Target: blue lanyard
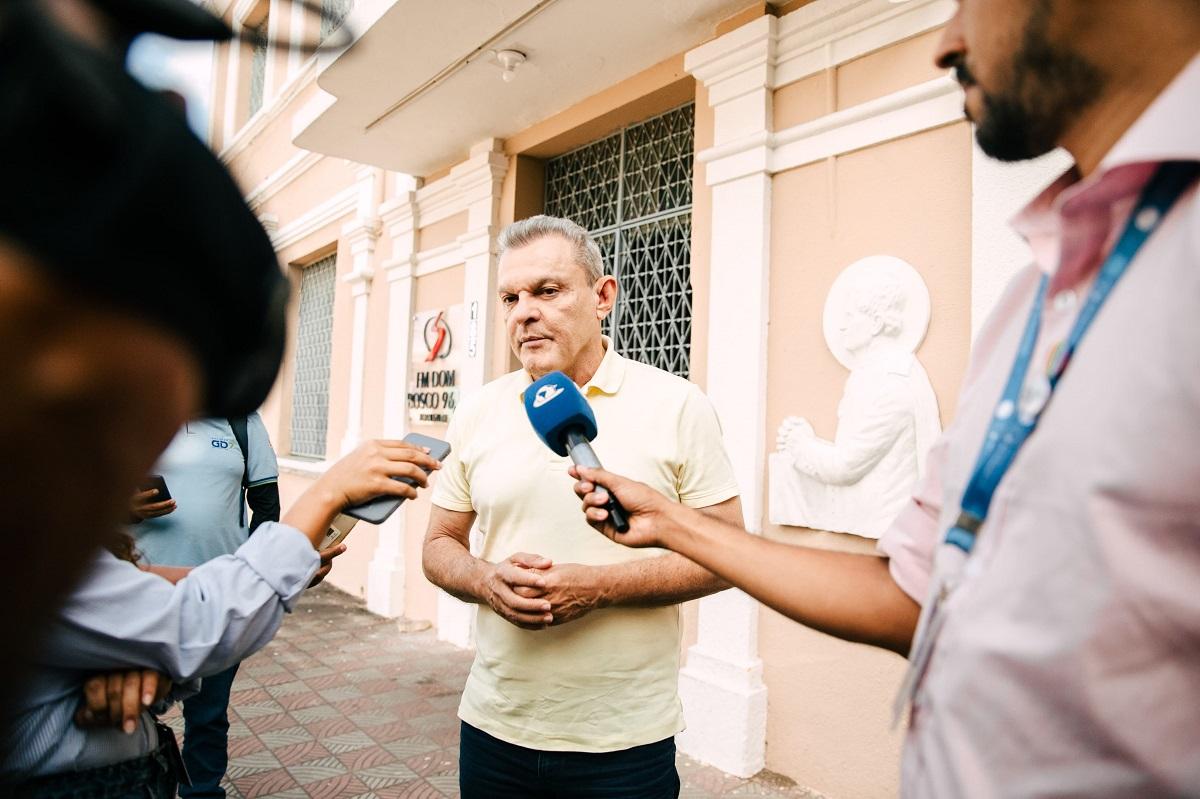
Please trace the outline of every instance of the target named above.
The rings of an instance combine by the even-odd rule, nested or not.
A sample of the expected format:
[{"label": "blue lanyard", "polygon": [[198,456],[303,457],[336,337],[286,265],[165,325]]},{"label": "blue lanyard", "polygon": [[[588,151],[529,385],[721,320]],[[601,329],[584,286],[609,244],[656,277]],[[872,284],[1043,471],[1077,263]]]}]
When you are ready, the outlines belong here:
[{"label": "blue lanyard", "polygon": [[1022,447],[1034,430],[1046,405],[1088,328],[1137,253],[1176,201],[1200,173],[1200,164],[1193,162],[1166,162],[1158,169],[1139,199],[1119,240],[1101,267],[1095,282],[1066,340],[1052,361],[1046,375],[1027,379],[1038,336],[1048,277],[1043,275],[1010,375],[992,418],[981,452],[963,495],[960,516],[945,536],[945,542],[969,554],[974,546],[978,531],[986,518],[996,489]]}]

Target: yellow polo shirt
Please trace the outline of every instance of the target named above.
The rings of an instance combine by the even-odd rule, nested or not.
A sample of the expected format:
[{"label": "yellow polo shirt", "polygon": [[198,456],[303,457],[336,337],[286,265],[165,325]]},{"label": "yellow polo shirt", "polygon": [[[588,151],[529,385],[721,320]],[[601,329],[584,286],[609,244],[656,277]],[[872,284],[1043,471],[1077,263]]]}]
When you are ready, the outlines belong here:
[{"label": "yellow polo shirt", "polygon": [[[509,624],[486,606],[479,606],[476,629],[476,655],[459,708],[459,718],[501,740],[534,749],[593,752],[615,751],[668,738],[684,728],[677,688],[681,635],[679,606],[652,608],[607,607],[563,625],[528,631]],[[477,513],[482,540],[481,558],[495,563],[517,552],[537,553],[558,563],[609,564],[662,555],[664,550],[627,548],[610,541],[587,525],[567,471],[570,459],[556,455],[540,441],[524,413],[523,392],[532,380],[522,369],[491,382],[460,406],[447,431],[453,450],[439,474],[432,501],[444,509]],[[713,506],[739,494],[717,419],[709,401],[695,385],[664,371],[620,357],[606,338],[607,351],[593,379],[582,389],[596,415],[599,433],[592,444],[602,464],[617,473],[645,482],[671,499],[693,507]]]}]

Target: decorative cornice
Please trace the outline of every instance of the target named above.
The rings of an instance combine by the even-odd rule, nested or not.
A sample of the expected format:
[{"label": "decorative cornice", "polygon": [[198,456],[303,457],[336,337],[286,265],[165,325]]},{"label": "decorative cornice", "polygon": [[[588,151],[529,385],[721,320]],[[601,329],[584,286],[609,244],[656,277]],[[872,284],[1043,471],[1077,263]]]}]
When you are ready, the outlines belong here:
[{"label": "decorative cornice", "polygon": [[344,225],[342,231],[342,237],[350,247],[351,253],[356,255],[362,252],[372,252],[382,230],[382,222],[378,217],[374,217],[365,219],[360,217],[353,220]]},{"label": "decorative cornice", "polygon": [[763,16],[685,54],[685,69],[709,88],[711,105],[728,102],[756,88],[775,89],[933,29],[947,22],[954,14],[954,0],[912,0],[902,5],[883,0],[817,0],[781,18]]},{"label": "decorative cornice", "polygon": [[954,0],[911,0],[901,5],[884,0],[817,0],[779,19],[775,60],[775,89],[933,29],[947,22],[954,14]]},{"label": "decorative cornice", "polygon": [[312,56],[306,62],[292,79],[273,97],[268,99],[263,108],[237,132],[233,138],[219,154],[220,159],[228,163],[239,155],[277,118],[290,107],[292,101],[317,78],[316,57]]},{"label": "decorative cornice", "polygon": [[459,243],[455,241],[429,250],[417,253],[414,258],[415,263],[414,276],[424,276],[464,263],[464,258]]},{"label": "decorative cornice", "polygon": [[246,195],[246,202],[252,209],[256,209],[269,199],[285,188],[323,160],[326,156],[315,152],[305,151],[297,154],[263,180]]},{"label": "decorative cornice", "polygon": [[273,242],[277,251],[289,246],[354,212],[357,206],[358,191],[356,186],[351,186],[326,201],[310,210],[279,230]]},{"label": "decorative cornice", "polygon": [[698,47],[685,54],[684,69],[709,87],[731,80],[748,71],[756,71],[768,62],[767,56],[777,36],[778,18],[766,14],[712,41]]}]

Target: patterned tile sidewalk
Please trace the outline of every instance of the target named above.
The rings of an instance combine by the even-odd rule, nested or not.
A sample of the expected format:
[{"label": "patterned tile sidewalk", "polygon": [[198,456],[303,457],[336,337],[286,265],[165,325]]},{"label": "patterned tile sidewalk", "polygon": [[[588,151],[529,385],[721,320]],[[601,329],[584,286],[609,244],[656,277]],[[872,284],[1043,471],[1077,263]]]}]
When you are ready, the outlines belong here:
[{"label": "patterned tile sidewalk", "polygon": [[[457,796],[458,700],[471,663],[471,654],[437,641],[432,632],[401,633],[395,621],[369,614],[358,600],[325,585],[307,593],[272,643],[242,665],[235,683],[231,703],[230,764],[225,787],[233,799],[332,797],[432,799]],[[680,756],[679,765],[683,780],[682,799],[753,796],[786,799],[821,799],[766,771],[751,780],[738,779]],[[182,720],[175,709],[165,720],[182,733]]]}]

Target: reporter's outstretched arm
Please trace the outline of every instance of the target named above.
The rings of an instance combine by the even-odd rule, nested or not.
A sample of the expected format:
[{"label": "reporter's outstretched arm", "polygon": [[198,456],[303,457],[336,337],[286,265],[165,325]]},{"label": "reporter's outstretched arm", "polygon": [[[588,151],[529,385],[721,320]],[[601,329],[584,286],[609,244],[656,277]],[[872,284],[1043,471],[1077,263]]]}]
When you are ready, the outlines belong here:
[{"label": "reporter's outstretched arm", "polygon": [[176,585],[105,553],[97,557],[87,578],[77,587],[60,613],[40,657],[42,663],[103,672],[113,668],[158,670],[180,683],[220,672],[259,649],[273,638],[284,613],[290,610],[321,565],[317,550],[334,515],[346,507],[385,494],[415,497],[415,487],[390,478],[407,475],[420,487],[428,484],[423,468],[437,469],[437,463],[424,452],[401,442],[368,442],[335,464],[304,493],[284,517],[283,524],[267,523],[236,552],[195,567]]},{"label": "reporter's outstretched arm", "polygon": [[[665,547],[683,555],[795,621],[846,640],[874,645],[907,655],[921,608],[893,581],[886,558],[781,544],[747,533],[744,529],[672,502],[649,487],[602,470],[579,468],[571,472],[580,479],[575,490],[584,500],[584,510],[590,524],[612,540],[633,547]],[[598,482],[614,493],[629,514],[630,530],[619,534],[608,521],[604,506],[608,495],[594,490]]]},{"label": "reporter's outstretched arm", "polygon": [[[396,496],[415,499],[418,489],[428,486],[427,471],[439,470],[442,466],[422,448],[415,447],[405,442],[392,440],[375,440],[366,442],[330,466],[328,470],[304,492],[284,514],[281,521],[303,533],[318,549],[335,516],[345,508],[381,496]],[[413,486],[394,478],[409,477],[418,485]]]}]

